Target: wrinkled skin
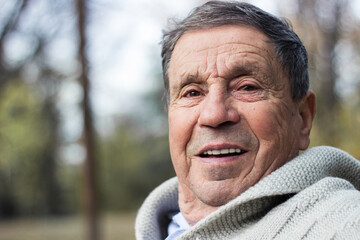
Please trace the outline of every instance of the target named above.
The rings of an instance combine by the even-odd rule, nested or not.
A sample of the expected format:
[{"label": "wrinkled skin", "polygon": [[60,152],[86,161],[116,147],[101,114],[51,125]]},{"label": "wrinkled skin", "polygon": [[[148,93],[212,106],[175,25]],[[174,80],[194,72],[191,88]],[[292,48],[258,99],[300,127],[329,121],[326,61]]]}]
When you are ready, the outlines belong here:
[{"label": "wrinkled skin", "polygon": [[[310,130],[315,111],[315,96],[310,90],[302,100],[293,101],[290,90],[289,78],[275,56],[274,47],[264,34],[253,28],[244,26],[222,26],[217,28],[206,29],[185,33],[176,44],[169,67],[170,102],[168,111],[170,151],[174,167],[179,180],[179,202],[180,210],[191,225],[236,197],[267,175],[295,157],[299,151],[308,148]],[[241,154],[204,155],[204,151],[227,149],[241,149]]]}]

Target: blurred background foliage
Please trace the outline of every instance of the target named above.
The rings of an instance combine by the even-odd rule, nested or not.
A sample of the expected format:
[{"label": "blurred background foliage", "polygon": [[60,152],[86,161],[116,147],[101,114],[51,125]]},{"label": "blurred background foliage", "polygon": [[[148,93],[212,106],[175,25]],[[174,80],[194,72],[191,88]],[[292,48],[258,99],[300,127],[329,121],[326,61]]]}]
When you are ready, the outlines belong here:
[{"label": "blurred background foliage", "polygon": [[[81,94],[78,81],[81,70],[77,53],[78,44],[76,22],[78,12],[72,1],[6,0],[0,2],[0,221],[4,224],[11,219],[68,216],[78,215],[84,212],[83,166],[84,156],[81,116]],[[311,85],[317,95],[318,110],[311,137],[311,145],[329,145],[342,148],[360,159],[360,50],[359,5],[356,0],[308,0],[276,1],[271,3],[277,15],[288,18],[308,49],[309,54]],[[163,181],[175,175],[171,165],[168,147],[166,113],[162,101],[162,81],[158,48],[154,48],[156,57],[151,56],[147,60],[150,66],[146,78],[148,91],[139,93],[138,100],[130,99],[122,102],[118,112],[108,115],[104,125],[100,107],[94,109],[96,171],[100,213],[111,213],[134,212],[152,189]],[[113,2],[88,1],[89,25],[93,24],[105,6],[109,9]],[[91,91],[95,92],[101,81],[91,71],[94,66],[96,54],[88,53],[90,65],[90,82],[95,83]],[[70,96],[80,99],[71,106],[63,100]],[[204,2],[193,0],[189,9]],[[91,28],[91,32],[102,34],[102,29]],[[117,41],[120,46],[124,39]],[[135,219],[133,213],[129,220]],[[161,22],[160,29],[166,22]]]}]

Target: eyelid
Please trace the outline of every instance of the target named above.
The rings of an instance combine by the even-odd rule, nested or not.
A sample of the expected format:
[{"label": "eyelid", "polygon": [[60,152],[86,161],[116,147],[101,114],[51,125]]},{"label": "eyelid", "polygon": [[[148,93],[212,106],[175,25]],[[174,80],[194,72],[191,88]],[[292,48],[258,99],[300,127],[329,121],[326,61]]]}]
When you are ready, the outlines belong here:
[{"label": "eyelid", "polygon": [[197,84],[188,84],[184,86],[181,91],[180,96],[181,97],[186,97],[186,95],[193,91],[199,92],[200,94],[201,95],[203,91],[201,87]]},{"label": "eyelid", "polygon": [[247,83],[240,85],[241,86],[237,89],[245,89],[243,88],[248,87],[253,88],[253,90],[255,90],[259,89],[259,86],[256,84],[250,83]]},{"label": "eyelid", "polygon": [[235,79],[234,78],[233,84],[230,85],[231,88],[234,89],[238,90],[246,86],[250,86],[255,88],[257,89],[261,88],[260,83],[259,85],[258,81],[253,78],[248,77],[244,76],[244,77],[242,76]]}]

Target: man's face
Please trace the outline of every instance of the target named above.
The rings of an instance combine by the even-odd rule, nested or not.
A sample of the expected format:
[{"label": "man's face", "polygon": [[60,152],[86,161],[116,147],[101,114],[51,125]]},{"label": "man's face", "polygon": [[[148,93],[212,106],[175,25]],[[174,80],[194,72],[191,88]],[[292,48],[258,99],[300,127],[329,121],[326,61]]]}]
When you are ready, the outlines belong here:
[{"label": "man's face", "polygon": [[170,103],[168,113],[170,150],[173,163],[181,188],[186,188],[195,198],[208,205],[213,206],[223,205],[298,154],[299,149],[306,149],[308,141],[299,134],[302,122],[298,103],[292,101],[288,77],[278,62],[273,46],[264,34],[250,27],[240,26],[223,26],[185,33],[177,43],[173,52],[169,70]]}]

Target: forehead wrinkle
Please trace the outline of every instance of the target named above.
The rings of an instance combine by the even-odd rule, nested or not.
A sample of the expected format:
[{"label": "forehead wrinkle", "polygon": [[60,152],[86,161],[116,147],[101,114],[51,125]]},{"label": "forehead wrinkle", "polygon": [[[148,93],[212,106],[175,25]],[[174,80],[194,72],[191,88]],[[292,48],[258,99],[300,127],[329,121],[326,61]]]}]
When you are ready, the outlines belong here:
[{"label": "forehead wrinkle", "polygon": [[[256,46],[256,45],[244,42],[234,41],[225,42],[221,42],[213,46],[201,48],[193,49],[189,50],[189,53],[193,52],[195,50],[196,52],[200,52],[207,51],[213,49],[218,49],[216,53],[221,54],[228,51],[230,47],[230,49],[237,49],[237,47],[232,47],[235,46],[240,46],[238,45],[244,46],[247,48],[255,48],[261,51],[264,51],[271,55],[269,52],[268,47],[273,47],[270,45],[272,44],[267,41],[264,41],[263,39],[262,43],[264,43],[264,46]],[[270,46],[265,46],[268,45]]]},{"label": "forehead wrinkle", "polygon": [[211,78],[216,78],[219,76],[218,65],[219,55],[220,57],[221,53],[219,53],[219,47],[215,47],[217,48],[211,48],[214,50],[210,52],[208,50],[207,52],[206,61],[205,65],[206,63],[205,69],[202,71],[199,68],[200,72],[200,73],[203,72],[203,75],[204,77],[209,76],[206,78],[213,77]]},{"label": "forehead wrinkle", "polygon": [[[227,42],[221,42],[208,47],[198,48],[194,48],[193,41],[184,45],[188,46],[185,51],[178,51],[176,54],[178,59],[180,59],[175,66],[171,64],[175,72],[180,70],[178,77],[177,78],[181,81],[173,87],[183,86],[192,82],[203,82],[210,77],[216,78],[223,75],[225,76],[222,71],[225,70],[226,75],[234,75],[233,70],[231,65],[246,65],[246,68],[237,66],[235,68],[236,72],[243,71],[259,72],[264,67],[258,65],[256,60],[252,60],[251,55],[260,57],[266,60],[267,68],[271,68],[272,62],[274,59],[275,50],[269,42],[263,39],[254,39],[255,43],[260,42],[260,44],[256,45],[233,39]],[[197,59],[196,59],[191,62],[185,61],[190,55],[198,55]],[[198,60],[202,58],[207,60],[203,62]],[[246,61],[236,60],[236,58],[241,58]],[[247,57],[242,58],[243,53]]]},{"label": "forehead wrinkle", "polygon": [[[218,48],[214,48],[217,50],[213,57],[217,60],[211,61],[209,56],[207,59],[207,66],[206,70],[210,76],[215,78],[221,76],[226,78],[226,75],[230,75],[230,77],[237,73],[233,73],[233,69],[237,70],[237,72],[249,71],[251,70],[253,71],[257,70],[258,71],[262,69],[262,67],[258,65],[263,61],[257,61],[253,57],[258,57],[264,59],[267,67],[273,64],[274,59],[268,49],[264,48],[257,47],[250,44],[245,45],[253,47],[257,49],[250,49],[246,48],[246,50],[235,47],[221,46]],[[266,54],[261,54],[261,52],[266,52]],[[238,66],[241,65],[246,65],[246,69],[244,66]],[[235,67],[230,66],[235,64]]]},{"label": "forehead wrinkle", "polygon": [[[267,73],[271,67],[266,63],[266,70],[258,61],[248,58],[241,58],[233,60],[228,60],[231,58],[219,59],[220,54],[212,54],[211,56],[207,56],[206,67],[200,65],[200,66],[192,69],[191,71],[187,68],[180,74],[178,84],[176,84],[175,88],[181,88],[186,85],[192,83],[204,83],[207,79],[212,78],[219,78],[230,79],[239,75],[246,74],[263,76],[264,80],[271,78]],[[255,52],[249,52],[240,52],[237,54],[230,54],[232,58],[234,55],[251,54],[264,58],[262,55]],[[211,57],[214,57],[215,61],[210,60]]]},{"label": "forehead wrinkle", "polygon": [[[222,68],[220,72],[220,75],[225,78],[231,79],[237,77],[241,75],[250,75],[254,76],[259,75],[257,76],[264,75],[262,76],[268,75],[267,73],[270,69],[271,62],[265,61],[259,61],[258,58],[264,59],[264,56],[261,55],[254,52],[242,52],[237,54],[233,54],[228,58],[223,59]],[[240,55],[244,55],[243,57]]]}]

